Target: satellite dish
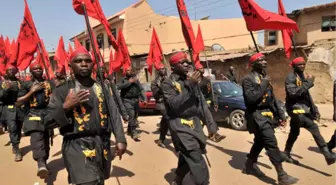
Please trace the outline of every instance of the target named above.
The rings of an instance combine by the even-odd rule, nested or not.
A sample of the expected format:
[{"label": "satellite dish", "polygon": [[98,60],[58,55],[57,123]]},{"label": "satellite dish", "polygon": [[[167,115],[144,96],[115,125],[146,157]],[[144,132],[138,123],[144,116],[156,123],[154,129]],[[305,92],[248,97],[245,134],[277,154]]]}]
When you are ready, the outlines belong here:
[{"label": "satellite dish", "polygon": [[219,44],[213,44],[211,47],[213,51],[224,51],[225,50],[224,47],[223,47]]}]

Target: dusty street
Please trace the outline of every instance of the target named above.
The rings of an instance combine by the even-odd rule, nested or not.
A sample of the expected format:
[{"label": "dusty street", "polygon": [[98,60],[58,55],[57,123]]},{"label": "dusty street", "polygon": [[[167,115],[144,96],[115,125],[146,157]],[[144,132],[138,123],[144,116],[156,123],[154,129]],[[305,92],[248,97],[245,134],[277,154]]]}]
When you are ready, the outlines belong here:
[{"label": "dusty street", "polygon": [[[128,151],[121,161],[116,158],[113,164],[113,171],[110,178],[105,185],[168,185],[174,177],[172,172],[177,165],[177,158],[172,145],[170,138],[168,138],[168,145],[167,149],[160,148],[155,144],[155,140],[159,137],[156,126],[160,119],[160,116],[148,116],[144,117],[140,117],[142,135],[141,142],[135,142],[128,137]],[[220,143],[216,144],[209,142],[208,148],[208,154],[212,167],[210,170],[211,178],[211,185],[252,185],[275,184],[277,179],[275,170],[263,150],[259,161],[261,170],[266,173],[269,178],[261,180],[241,173],[246,155],[250,148],[254,137],[246,132],[239,132],[226,128],[221,128],[220,133],[224,134],[228,137]],[[1,150],[0,164],[1,184],[6,185],[25,185],[44,184],[67,185],[67,174],[64,168],[62,157],[60,150],[62,137],[59,134],[54,140],[54,145],[51,150],[51,157],[48,164],[53,174],[44,182],[36,177],[36,164],[33,160],[28,137],[23,138],[21,146],[23,148],[24,158],[22,162],[15,163],[13,154],[10,146],[5,146],[9,139],[7,134],[0,136],[0,152]],[[336,165],[327,166],[323,156],[317,152],[318,150],[311,136],[307,131],[302,129],[301,134],[294,148],[294,156],[299,159],[302,165],[298,166],[284,163],[284,167],[287,172],[300,179],[299,185],[335,185],[335,173]],[[320,127],[323,136],[328,142],[336,126],[336,123],[328,122],[328,127]],[[279,146],[283,149],[287,138],[287,134],[280,132],[277,135]]]}]

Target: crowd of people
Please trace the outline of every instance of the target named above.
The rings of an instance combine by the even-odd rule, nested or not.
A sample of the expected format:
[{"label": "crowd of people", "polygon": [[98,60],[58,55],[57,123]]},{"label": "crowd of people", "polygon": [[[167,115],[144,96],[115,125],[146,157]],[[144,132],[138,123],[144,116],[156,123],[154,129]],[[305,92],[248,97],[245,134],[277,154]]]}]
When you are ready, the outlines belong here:
[{"label": "crowd of people", "polygon": [[[73,75],[70,79],[66,79],[64,69],[59,69],[56,74],[56,79],[52,81],[44,79],[42,66],[35,62],[30,65],[31,79],[24,81],[20,80],[15,76],[18,70],[15,65],[8,65],[0,87],[1,123],[1,128],[7,128],[16,163],[22,160],[22,155],[19,147],[22,129],[25,136],[29,136],[34,160],[37,162],[37,175],[43,179],[47,178],[50,172],[47,162],[54,129],[58,128],[63,140],[61,152],[68,175],[69,183],[79,185],[103,185],[110,175],[112,159],[117,156],[121,159],[127,148],[122,122],[128,122],[127,133],[133,140],[137,140],[141,137],[137,130],[137,120],[139,109],[139,101],[147,102],[143,89],[132,68],[127,69],[124,78],[117,84],[112,74],[107,76],[107,71],[102,64],[94,64],[91,54],[82,46],[71,54],[69,64]],[[285,83],[286,93],[286,108],[291,119],[290,124],[291,130],[284,151],[280,151],[273,128],[286,125],[285,113],[274,96],[271,79],[267,74],[267,63],[263,54],[258,53],[250,57],[251,70],[242,81],[243,94],[246,107],[245,115],[249,132],[254,134],[254,143],[247,157],[243,173],[261,177],[265,175],[256,165],[260,152],[265,148],[269,157],[277,172],[279,184],[286,185],[298,183],[298,179],[287,174],[281,165],[283,161],[300,164],[291,157],[291,151],[296,140],[300,133],[300,128],[305,128],[311,133],[322,153],[328,165],[334,164],[336,156],[332,151],[335,146],[335,133],[328,144],[323,138],[314,120],[320,120],[319,112],[313,101],[309,91],[314,85],[315,76],[304,74],[306,61],[300,57],[292,61],[293,72],[289,73]],[[211,91],[213,90],[210,79],[204,76],[204,67],[199,63],[193,64],[185,52],[179,52],[172,55],[169,61],[169,74],[165,65],[156,66],[157,76],[150,86],[162,117],[160,124],[160,135],[157,144],[161,147],[165,147],[165,139],[169,129],[175,149],[179,155],[176,176],[171,185],[182,185],[185,178],[190,183],[197,185],[207,185],[211,182],[206,160],[202,156],[206,154],[206,142],[207,138],[203,131],[204,125],[208,131],[208,139],[218,143],[226,137],[218,133],[218,127],[211,114],[210,109],[218,110],[217,100]],[[95,80],[91,77],[95,65],[101,65],[102,69],[100,80]],[[234,69],[230,67],[228,79],[238,84],[234,73]],[[111,138],[113,134],[116,147],[115,153],[111,153]]]}]

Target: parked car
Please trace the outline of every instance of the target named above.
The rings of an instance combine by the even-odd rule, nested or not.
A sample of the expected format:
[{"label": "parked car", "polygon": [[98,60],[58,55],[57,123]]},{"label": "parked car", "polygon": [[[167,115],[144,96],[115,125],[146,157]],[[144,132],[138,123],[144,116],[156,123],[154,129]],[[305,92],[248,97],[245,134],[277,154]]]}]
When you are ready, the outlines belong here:
[{"label": "parked car", "polygon": [[155,111],[156,109],[156,102],[153,96],[153,94],[151,90],[151,84],[149,83],[145,83],[141,84],[144,89],[145,93],[146,98],[147,96],[147,101],[148,101],[146,105],[145,103],[140,101],[139,103],[140,111]]},{"label": "parked car", "polygon": [[216,112],[212,108],[210,109],[212,113],[213,117],[215,121],[224,121],[230,125],[233,129],[238,130],[246,130],[247,126],[246,124],[246,120],[244,116],[246,108],[244,101],[242,88],[236,84],[229,81],[212,81],[212,86],[215,94],[217,98],[218,107],[218,111]]}]

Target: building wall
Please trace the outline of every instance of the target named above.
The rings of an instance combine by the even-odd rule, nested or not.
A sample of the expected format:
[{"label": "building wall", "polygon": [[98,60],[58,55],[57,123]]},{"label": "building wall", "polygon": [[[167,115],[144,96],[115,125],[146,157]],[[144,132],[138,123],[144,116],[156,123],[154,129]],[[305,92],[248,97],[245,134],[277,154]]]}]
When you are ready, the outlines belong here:
[{"label": "building wall", "polygon": [[[314,43],[315,41],[325,39],[331,39],[336,38],[336,32],[334,31],[326,32],[322,32],[321,29],[322,20],[322,16],[335,16],[336,7],[329,7],[331,8],[320,9],[316,11],[304,12],[299,15],[296,19],[300,32],[298,33],[295,32],[294,35],[295,41],[297,45],[310,45]],[[274,46],[283,47],[283,44],[282,35],[281,31],[277,31],[277,44]],[[270,30],[266,31],[265,32],[264,42],[265,46],[269,46],[268,41],[268,35],[270,31]]]}]

